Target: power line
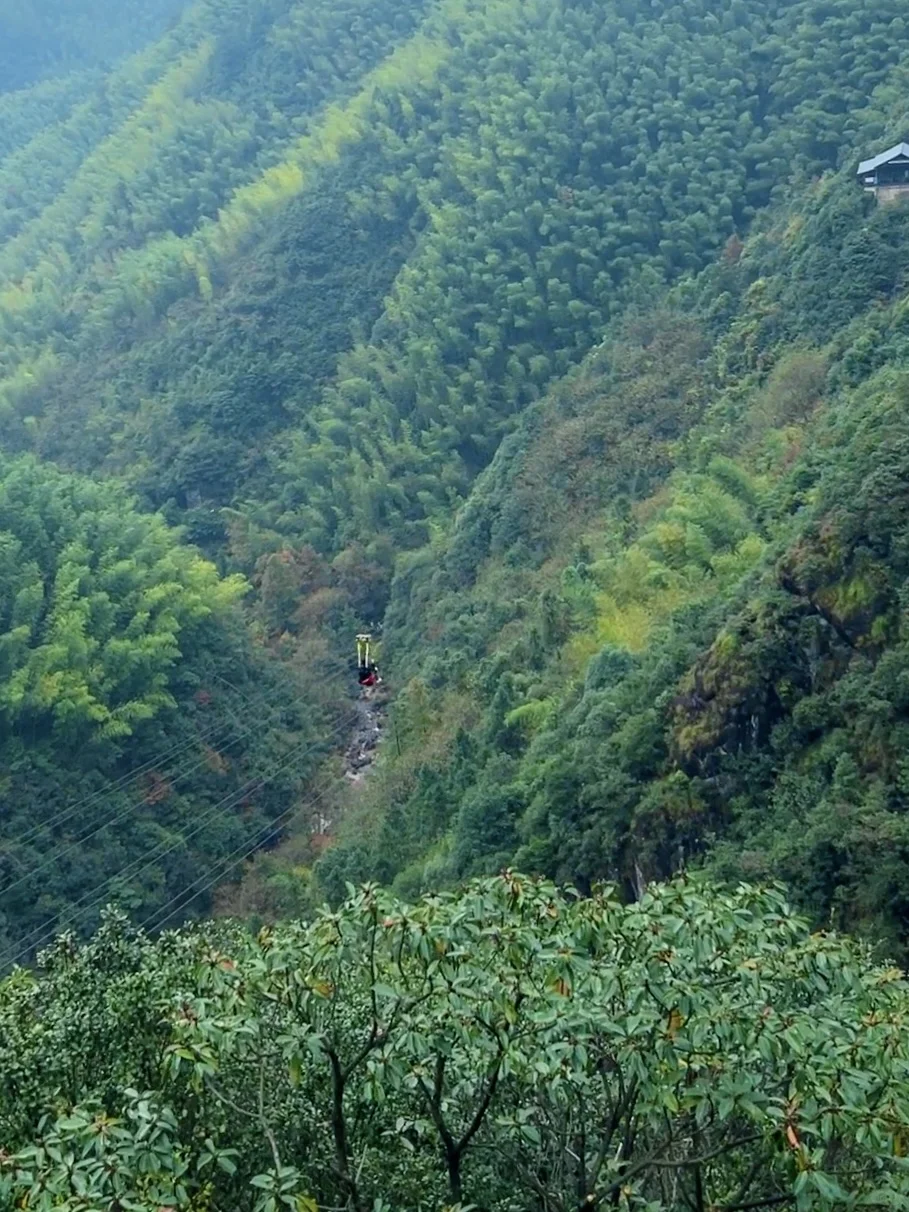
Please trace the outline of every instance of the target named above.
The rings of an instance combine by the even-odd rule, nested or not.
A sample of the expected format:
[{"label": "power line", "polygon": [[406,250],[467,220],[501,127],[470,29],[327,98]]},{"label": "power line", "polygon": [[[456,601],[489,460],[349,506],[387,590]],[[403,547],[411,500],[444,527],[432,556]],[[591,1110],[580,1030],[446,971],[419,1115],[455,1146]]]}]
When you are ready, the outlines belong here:
[{"label": "power line", "polygon": [[139,779],[142,775],[172,757],[175,753],[179,754],[190,748],[200,740],[206,741],[219,732],[225,730],[227,726],[216,726],[208,732],[184,742],[179,742],[163,753],[148,760],[141,766],[101,789],[91,794],[50,818],[37,824],[16,838],[17,843],[25,845],[46,830],[56,829],[80,811],[91,806],[99,800],[103,800],[130,783]]},{"label": "power line", "polygon": [[[305,811],[324,801],[330,791],[342,785],[339,779],[298,809],[290,810],[281,816],[287,816],[287,820],[278,819],[264,827],[265,837],[260,837],[251,845],[244,843],[224,859],[209,868],[205,875],[212,877],[185,900],[187,889],[148,916],[139,926],[140,930],[158,930],[200,896],[219,883],[228,872],[257,852],[269,841],[277,836],[299,816]],[[154,920],[163,911],[175,906],[160,922]],[[219,868],[215,874],[211,874],[215,867]]]},{"label": "power line", "polygon": [[[131,802],[104,821],[84,837],[59,849],[54,849],[43,862],[32,868],[18,879],[1,890],[3,895],[7,895],[74,852],[78,851],[105,829],[116,826],[119,822],[132,814],[147,801],[144,799]],[[169,781],[178,781],[207,763],[207,759],[203,757],[193,763],[170,775]],[[255,729],[251,726],[230,741],[224,748],[230,749]]]},{"label": "power line", "polygon": [[78,925],[85,916],[96,908],[112,894],[112,886],[115,882],[128,878],[136,879],[154,866],[156,862],[183,845],[208,825],[221,811],[231,808],[258,785],[266,785],[299,753],[295,750],[287,759],[263,778],[253,779],[220,799],[200,818],[195,828],[169,843],[160,842],[87,892],[75,904],[65,909],[66,921],[61,921],[62,913],[50,925],[44,924],[36,927],[17,943],[24,944],[14,956],[0,956],[0,969],[16,963],[33,949],[39,948],[63,926]]},{"label": "power line", "polygon": [[[107,889],[116,880],[131,875],[139,875],[153,864],[150,860],[162,857],[176,849],[186,840],[197,835],[217,814],[219,810],[235,797],[243,797],[260,782],[259,778],[250,780],[244,785],[222,797],[199,818],[196,828],[186,834],[182,834],[169,847],[161,842],[114,874],[87,891],[74,905],[68,907],[64,912],[71,914],[75,911],[78,917],[94,908],[108,894],[104,890],[97,899],[93,900],[99,889]],[[25,943],[25,948],[17,954],[16,959],[30,950],[39,935],[54,931],[62,915],[58,915],[53,926],[41,925],[34,928],[22,939],[17,941]],[[274,767],[271,773],[264,782],[271,781],[277,772]],[[308,751],[318,748],[323,742],[316,742]],[[0,956],[0,968],[8,961]],[[344,724],[333,731],[339,731]],[[305,748],[305,742],[299,748]]]},{"label": "power line", "polygon": [[[90,833],[60,850],[54,850],[42,863],[26,872],[18,879],[0,890],[3,895],[7,895],[29,881],[37,875],[58,863],[67,856],[80,850],[91,840],[106,829],[116,826],[146,802],[144,798],[140,801],[128,804],[99,825]],[[176,782],[206,764],[205,756],[178,771],[168,774],[169,781]],[[234,726],[241,730],[224,748],[230,749],[255,731],[257,724],[244,726],[234,719]],[[218,678],[232,689],[254,710],[258,710],[247,696],[225,679]],[[267,705],[266,710],[274,717],[274,709]],[[328,682],[342,679],[340,673]],[[196,743],[195,739],[187,744],[186,749]],[[213,735],[209,734],[201,740],[206,741]],[[301,699],[296,699],[294,705],[299,706]],[[227,732],[229,724],[222,731]]]},{"label": "power line", "polygon": [[[79,812],[101,801],[111,798],[115,793],[166,761],[187,751],[199,742],[206,743],[218,736],[228,732],[231,724],[218,724],[197,737],[178,742],[162,753],[155,755],[137,768],[51,817],[38,823],[29,830],[17,835],[16,842],[20,845],[26,845],[44,832],[57,829]],[[212,671],[210,677],[221,682],[252,707],[252,701],[237,686],[222,676]],[[329,677],[327,681],[341,680],[342,675],[338,673]],[[182,777],[188,771],[184,770],[178,774],[170,774],[171,779]],[[250,729],[246,729],[242,734],[247,736]],[[237,720],[232,716],[235,727]]]},{"label": "power line", "polygon": [[[260,832],[260,836],[252,843],[244,843],[223,859],[212,865],[204,875],[211,877],[187,898],[185,893],[206,876],[198,877],[191,885],[151,914],[138,925],[140,930],[160,930],[174,917],[181,912],[199,896],[204,894],[221,881],[227,873],[261,849],[268,842],[277,836],[305,811],[323,802],[329,793],[342,785],[342,780],[337,780],[297,809],[289,809],[273,822],[269,822]],[[160,914],[169,909],[166,916],[156,921]]]},{"label": "power line", "polygon": [[[329,733],[327,737],[309,746],[305,743],[294,750],[284,759],[273,766],[267,775],[250,780],[247,784],[223,797],[200,818],[195,828],[161,849],[162,844],[141,856],[86,894],[69,909],[70,915],[75,911],[75,918],[70,916],[70,924],[78,923],[78,919],[98,906],[108,894],[108,889],[113,882],[128,876],[135,878],[154,865],[156,861],[183,845],[206,827],[219,811],[233,800],[238,802],[255,787],[267,785],[296,759],[323,746],[326,741],[347,728],[348,724],[345,720]],[[60,923],[59,915],[52,926],[39,926],[17,942],[25,944],[17,953],[0,957],[0,969],[14,965],[32,950],[38,947],[52,935]],[[100,888],[104,888],[100,896],[94,896]],[[36,937],[42,934],[44,938],[36,942]]]}]

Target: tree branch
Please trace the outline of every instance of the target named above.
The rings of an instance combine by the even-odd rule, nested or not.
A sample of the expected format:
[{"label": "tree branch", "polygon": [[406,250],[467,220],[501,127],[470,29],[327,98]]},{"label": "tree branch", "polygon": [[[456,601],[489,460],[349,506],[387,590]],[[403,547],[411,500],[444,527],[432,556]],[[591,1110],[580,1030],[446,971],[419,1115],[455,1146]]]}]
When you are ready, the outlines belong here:
[{"label": "tree branch", "polygon": [[696,1157],[684,1159],[660,1159],[658,1155],[671,1141],[662,1142],[659,1149],[646,1158],[632,1166],[609,1186],[603,1194],[607,1196],[616,1193],[633,1178],[650,1168],[681,1169],[698,1166],[716,1157],[763,1139],[763,1133],[753,1133],[734,1141],[728,1142]]},{"label": "tree branch", "polygon": [[486,1115],[495,1093],[498,1082],[503,1058],[501,1053],[494,1063],[490,1074],[487,1079],[487,1088],[475,1115],[468,1129],[457,1146],[457,1152],[461,1154],[479,1129]]},{"label": "tree branch", "polygon": [[778,1205],[795,1201],[795,1196],[790,1193],[773,1196],[768,1196],[763,1198],[741,1203],[718,1206],[717,1212],[749,1212],[749,1210]]},{"label": "tree branch", "polygon": [[260,1061],[258,1096],[258,1119],[270,1146],[276,1170],[280,1172],[282,1165],[276,1138],[265,1113],[265,1099],[264,1095],[265,1077],[265,1061],[263,1056]]},{"label": "tree branch", "polygon": [[346,1078],[338,1056],[333,1048],[328,1048],[327,1052],[332,1072],[332,1128],[335,1144],[337,1171],[356,1212],[363,1212],[357,1182],[350,1172],[350,1155],[344,1111],[344,1097]]}]

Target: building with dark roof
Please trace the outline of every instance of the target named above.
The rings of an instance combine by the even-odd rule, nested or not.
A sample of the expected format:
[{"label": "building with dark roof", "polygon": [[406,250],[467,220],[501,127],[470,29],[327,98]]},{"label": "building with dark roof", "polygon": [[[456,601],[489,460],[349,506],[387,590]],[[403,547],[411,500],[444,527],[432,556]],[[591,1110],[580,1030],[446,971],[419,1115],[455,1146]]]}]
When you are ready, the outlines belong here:
[{"label": "building with dark roof", "polygon": [[909,195],[909,143],[902,142],[884,152],[860,163],[857,172],[858,178],[865,190],[874,193],[879,201],[884,203],[894,201]]}]

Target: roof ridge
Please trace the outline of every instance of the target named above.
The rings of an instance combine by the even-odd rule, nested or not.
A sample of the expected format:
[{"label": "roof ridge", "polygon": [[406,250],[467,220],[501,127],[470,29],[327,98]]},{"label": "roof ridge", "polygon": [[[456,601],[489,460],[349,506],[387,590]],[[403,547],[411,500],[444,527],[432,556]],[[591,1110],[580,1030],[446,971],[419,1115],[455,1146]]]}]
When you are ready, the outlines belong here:
[{"label": "roof ridge", "polygon": [[893,159],[900,154],[909,157],[909,142],[903,141],[876,156],[861,162],[856,172],[860,175],[870,172]]}]

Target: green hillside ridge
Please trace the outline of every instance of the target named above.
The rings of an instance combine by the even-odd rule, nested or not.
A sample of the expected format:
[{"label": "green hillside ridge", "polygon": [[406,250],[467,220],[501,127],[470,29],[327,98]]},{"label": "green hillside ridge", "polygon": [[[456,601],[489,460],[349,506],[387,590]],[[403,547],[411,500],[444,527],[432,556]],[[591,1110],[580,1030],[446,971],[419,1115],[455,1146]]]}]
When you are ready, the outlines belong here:
[{"label": "green hillside ridge", "polygon": [[[587,887],[598,877],[616,878],[627,893],[705,857],[723,874],[783,874],[813,918],[883,937],[894,955],[904,947],[901,638],[901,332],[905,211],[877,209],[852,180],[858,158],[904,134],[907,27],[897,0],[640,3],[432,0],[407,6],[351,0],[197,0],[138,51],[3,96],[10,123],[0,163],[0,439],[15,468],[55,464],[75,485],[110,480],[128,508],[156,512],[230,578],[251,584],[217,675],[248,690],[263,755],[311,736],[319,759],[336,744],[351,634],[384,620],[395,739],[337,848],[316,864],[296,852],[261,900],[269,911],[343,893],[346,879],[380,878],[408,895],[512,862]],[[19,737],[26,764],[40,754],[47,782],[15,784],[0,836],[15,851],[22,812],[42,821],[156,758],[159,720],[184,728],[189,695],[175,695],[110,753],[50,751],[39,733]],[[77,853],[95,852],[95,899],[120,887],[154,909],[218,875],[210,860],[168,875],[150,903],[86,818],[71,837]],[[333,777],[312,758],[250,808],[251,822],[280,818]],[[49,904],[3,903],[12,947],[51,927],[72,893],[51,891]],[[52,832],[45,861],[84,895],[86,882]],[[179,819],[214,803],[206,782],[190,776]],[[74,595],[83,614],[94,590],[90,577]],[[19,587],[12,579],[2,608],[12,620]],[[181,649],[173,677],[193,667]]]},{"label": "green hillside ridge", "polygon": [[277,662],[251,636],[238,603],[250,588],[239,575],[225,579],[156,517],[138,512],[118,486],[73,478],[29,459],[0,459],[0,888],[0,969],[29,958],[64,926],[84,933],[96,925],[102,905],[116,896],[142,921],[184,906],[194,915],[211,907],[211,886],[197,879],[243,847],[279,834],[285,810],[331,744],[330,731],[346,730],[337,667],[327,653],[302,672]]},{"label": "green hillside ridge", "polygon": [[[0,94],[26,89],[40,82],[68,85],[87,68],[106,68],[158,38],[170,23],[177,20],[187,0],[91,0],[27,0],[5,0],[0,9]],[[49,96],[49,90],[40,89],[38,95]]]},{"label": "green hillside ridge", "polygon": [[[11,4],[0,3],[0,1212],[330,1212],[739,1212],[906,1208],[908,1135],[909,899],[909,206],[879,206],[854,180],[857,162],[909,134],[909,25],[899,0],[177,0]],[[355,727],[352,638],[375,631],[388,711],[377,763],[359,783],[345,780],[342,754]]]},{"label": "green hillside ridge", "polygon": [[398,747],[368,802],[348,821],[349,839],[321,860],[317,874],[336,897],[347,880],[381,879],[410,894],[515,862],[584,887],[601,878],[619,879],[629,893],[694,861],[726,877],[782,875],[814,919],[869,933],[903,954],[906,919],[906,769],[908,652],[905,639],[907,328],[906,280],[909,210],[875,208],[845,173],[803,192],[790,209],[773,212],[744,246],[731,243],[720,263],[649,310],[628,317],[579,371],[524,417],[475,488],[449,536],[400,564],[386,621],[385,651],[401,684],[394,710]]},{"label": "green hillside ridge", "polygon": [[[0,397],[6,400],[9,441],[86,469],[101,466],[135,478],[155,505],[202,508],[195,537],[212,542],[206,508],[236,504],[282,535],[336,551],[357,536],[388,532],[398,545],[425,541],[427,520],[443,523],[519,412],[600,339],[606,321],[625,307],[642,278],[649,286],[703,267],[791,175],[828,169],[857,138],[880,138],[890,117],[867,105],[875,87],[890,88],[900,53],[898,7],[768,3],[755,12],[731,0],[718,11],[665,4],[645,17],[621,7],[446,2],[410,10],[422,25],[409,31],[390,10],[368,10],[377,64],[335,65],[340,28],[349,27],[357,5],[306,9],[307,47],[295,38],[297,5],[277,17],[275,5],[244,33],[216,14],[197,19],[198,41],[186,41],[142,104],[92,152],[80,171],[0,252],[0,322],[6,339]],[[295,333],[280,334],[280,281],[256,273],[259,236],[277,237],[303,206],[310,210],[340,179],[346,210],[362,229],[363,272],[386,253],[385,226],[408,230],[390,286],[382,274],[349,356],[327,345],[334,368],[328,387],[294,356]],[[210,312],[209,295],[242,298],[252,333],[200,383],[196,331]],[[263,356],[256,319],[266,323],[290,366],[288,378],[256,388],[258,449],[237,442],[224,411],[246,406],[248,366]],[[316,309],[324,275],[294,280]],[[313,105],[289,114],[287,78],[296,70],[295,96]],[[324,320],[314,314],[303,327],[316,338]],[[331,52],[320,59],[310,39],[322,36]],[[182,479],[172,483],[175,452],[182,453]],[[207,484],[204,469],[217,467],[217,485]]]}]

